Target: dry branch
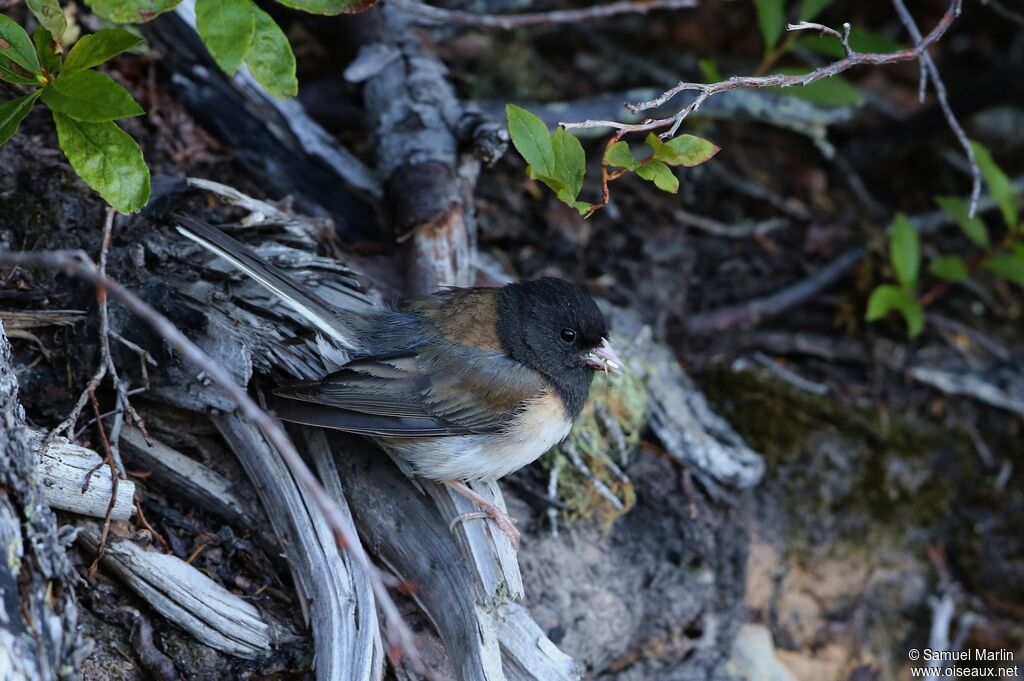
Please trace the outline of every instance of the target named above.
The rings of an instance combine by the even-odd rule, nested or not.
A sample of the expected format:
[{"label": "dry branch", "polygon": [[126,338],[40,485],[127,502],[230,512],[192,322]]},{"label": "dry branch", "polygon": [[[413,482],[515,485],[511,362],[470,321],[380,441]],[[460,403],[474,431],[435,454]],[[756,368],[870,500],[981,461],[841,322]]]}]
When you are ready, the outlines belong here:
[{"label": "dry branch", "polygon": [[55,438],[45,443],[43,434],[35,432],[32,437],[33,448],[38,457],[37,474],[42,485],[47,504],[52,508],[97,518],[105,518],[109,507],[111,520],[128,520],[135,512],[134,502],[135,484],[128,480],[121,480],[115,489],[109,467],[101,467],[104,461],[95,451],[68,442],[65,438]]},{"label": "dry branch", "polygon": [[840,60],[801,75],[735,76],[727,80],[709,84],[686,82],[681,82],[657,97],[635,104],[627,104],[627,108],[636,113],[659,108],[682,92],[693,91],[697,93],[696,98],[671,116],[651,119],[638,123],[625,123],[609,120],[588,120],[580,122],[561,122],[566,129],[591,128],[609,128],[625,133],[669,129],[660,135],[664,138],[674,136],[685,118],[699,109],[708,98],[736,89],[802,86],[840,74],[856,66],[865,65],[884,65],[920,59],[925,50],[942,37],[956,16],[957,1],[953,0],[948,10],[932,31],[912,48],[888,53],[852,53]]},{"label": "dry branch", "polygon": [[487,14],[441,8],[414,0],[388,0],[389,4],[424,19],[444,25],[457,25],[506,30],[524,27],[555,24],[570,24],[614,17],[624,14],[645,14],[651,11],[662,10],[691,9],[697,7],[697,0],[626,0],[582,8],[515,14]]},{"label": "dry branch", "polygon": [[738,304],[689,316],[684,323],[689,334],[704,335],[739,329],[748,329],[758,324],[761,320],[781,314],[808,300],[836,282],[864,258],[864,250],[856,247],[845,252],[809,277],[768,296]]},{"label": "dry branch", "polygon": [[[949,103],[946,89],[940,73],[932,57],[925,51],[921,51],[919,57],[921,68],[920,98],[923,102],[929,75],[940,106],[949,126],[963,149],[966,156],[972,177],[972,191],[970,197],[969,216],[974,217],[981,192],[982,184],[981,172],[972,146]],[[891,0],[900,19],[916,44],[921,44],[922,37],[918,26],[902,0]],[[960,0],[955,0],[954,5],[958,14],[960,10]]]},{"label": "dry branch", "polygon": [[235,494],[233,483],[200,463],[151,437],[147,441],[142,432],[134,428],[126,428],[121,438],[127,457],[136,465],[149,471],[152,479],[168,487],[205,510],[212,511],[225,518],[249,524],[245,521],[250,510],[245,502]]},{"label": "dry branch", "polygon": [[[256,607],[219,585],[196,568],[175,556],[146,550],[129,539],[112,537],[107,540],[101,564],[120,578],[156,611],[184,629],[206,645],[234,656],[252,658],[269,652],[274,638],[273,628],[264,619]],[[78,539],[90,552],[97,553],[100,542],[100,529],[93,523],[81,523]]]}]

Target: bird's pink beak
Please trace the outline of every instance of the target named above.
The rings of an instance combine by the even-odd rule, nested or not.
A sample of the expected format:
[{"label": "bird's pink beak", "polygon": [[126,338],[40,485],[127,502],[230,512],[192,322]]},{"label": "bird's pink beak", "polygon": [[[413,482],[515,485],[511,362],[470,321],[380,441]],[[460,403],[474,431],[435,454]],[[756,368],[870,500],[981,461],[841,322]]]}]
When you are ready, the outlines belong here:
[{"label": "bird's pink beak", "polygon": [[585,357],[585,363],[590,367],[596,370],[602,370],[608,373],[618,374],[622,373],[624,365],[622,361],[617,354],[607,339],[602,338],[601,345],[588,353]]}]

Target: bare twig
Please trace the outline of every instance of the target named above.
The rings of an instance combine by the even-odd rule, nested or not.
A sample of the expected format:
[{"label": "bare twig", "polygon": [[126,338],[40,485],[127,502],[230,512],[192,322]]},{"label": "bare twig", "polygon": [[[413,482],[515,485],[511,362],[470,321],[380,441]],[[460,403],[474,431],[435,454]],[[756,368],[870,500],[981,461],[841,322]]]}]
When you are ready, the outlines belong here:
[{"label": "bare twig", "polygon": [[111,491],[110,500],[104,518],[94,562],[89,566],[88,573],[90,579],[94,577],[104,553],[113,513],[117,498],[118,487],[121,475],[109,441],[106,435],[102,419],[99,412],[99,406],[94,392],[90,392],[89,396],[96,418],[97,429],[104,449],[105,459],[86,475],[82,493],[86,491],[93,473],[104,465],[110,466],[111,476]]},{"label": "bare twig", "polygon": [[832,284],[864,258],[864,251],[860,248],[852,248],[841,255],[810,277],[768,296],[732,306],[690,316],[685,323],[687,331],[692,334],[701,335],[754,326],[763,318],[780,314],[813,297]]},{"label": "bare twig", "polygon": [[690,103],[671,116],[663,118],[650,119],[634,124],[603,120],[588,120],[581,122],[561,122],[566,129],[589,128],[609,128],[625,133],[640,132],[669,129],[659,135],[663,138],[674,136],[685,118],[697,110],[710,97],[736,89],[802,86],[840,74],[856,66],[867,65],[884,65],[920,59],[927,49],[945,34],[957,14],[958,1],[952,0],[949,8],[932,31],[912,48],[886,53],[862,53],[852,52],[842,59],[805,74],[797,75],[776,74],[765,76],[735,76],[727,80],[712,84],[681,82],[657,97],[647,101],[625,106],[633,113],[659,108],[684,91],[694,91],[698,94]]},{"label": "bare twig", "polygon": [[643,14],[655,10],[670,10],[695,8],[698,0],[625,0],[583,8],[516,14],[486,14],[441,8],[423,3],[416,0],[387,0],[391,5],[409,13],[439,23],[503,30],[511,30],[515,28],[551,24],[567,24],[613,17],[623,14]]},{"label": "bare twig", "polygon": [[851,56],[854,53],[849,44],[849,38],[851,30],[851,24],[847,22],[842,25],[843,33],[822,24],[811,22],[802,21],[795,24],[787,24],[787,31],[816,30],[822,35],[827,34],[834,36],[840,42],[847,57]]},{"label": "bare twig", "polygon": [[[972,146],[949,103],[946,89],[936,64],[927,51],[921,50],[918,57],[921,65],[921,89],[919,97],[923,101],[928,76],[930,75],[933,88],[947,122],[965,152],[971,170],[972,180],[969,215],[974,218],[981,191],[981,173]],[[892,4],[902,22],[914,41],[919,45],[923,42],[921,33],[915,21],[902,0],[892,0]],[[959,13],[959,2],[954,1],[949,11]]]},{"label": "bare twig", "polygon": [[1024,26],[1024,13],[1019,12],[1007,7],[1004,3],[999,0],[982,0],[982,4],[990,7],[995,12],[1001,16],[1014,22],[1021,26]]},{"label": "bare twig", "polygon": [[714,236],[729,239],[744,239],[761,237],[781,227],[785,226],[790,223],[785,218],[771,218],[754,223],[743,225],[728,225],[714,219],[691,213],[682,209],[677,209],[673,216],[682,224],[700,230]]},{"label": "bare twig", "polygon": [[0,264],[8,266],[34,267],[61,271],[81,278],[112,296],[146,323],[187,361],[202,371],[228,395],[247,419],[257,426],[267,440],[278,452],[296,479],[305,489],[329,525],[339,548],[348,550],[355,561],[366,574],[393,637],[395,653],[404,656],[411,667],[419,673],[426,674],[426,670],[416,648],[414,636],[388,593],[381,573],[372,563],[360,543],[346,531],[344,521],[339,509],[307,466],[282,428],[262,410],[236,382],[202,350],[175,327],[172,322],[123,286],[100,272],[83,251],[49,251],[34,253],[0,252]]},{"label": "bare twig", "polygon": [[556,457],[552,468],[549,472],[549,477],[547,491],[548,498],[552,503],[548,505],[547,514],[550,526],[550,530],[552,538],[557,538],[559,533],[558,511],[555,505],[558,500],[558,483],[563,459]]}]

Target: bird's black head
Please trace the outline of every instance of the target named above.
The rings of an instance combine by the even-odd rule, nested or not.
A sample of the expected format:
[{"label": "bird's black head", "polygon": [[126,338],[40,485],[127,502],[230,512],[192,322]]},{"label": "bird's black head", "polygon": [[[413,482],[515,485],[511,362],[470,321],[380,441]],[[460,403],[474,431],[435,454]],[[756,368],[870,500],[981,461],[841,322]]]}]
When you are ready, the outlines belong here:
[{"label": "bird's black head", "polygon": [[507,285],[499,292],[497,302],[497,329],[500,342],[510,356],[537,371],[551,381],[566,404],[571,418],[575,419],[583,408],[596,369],[618,370],[618,361],[606,340],[609,331],[606,319],[592,298],[568,282],[553,277]]}]

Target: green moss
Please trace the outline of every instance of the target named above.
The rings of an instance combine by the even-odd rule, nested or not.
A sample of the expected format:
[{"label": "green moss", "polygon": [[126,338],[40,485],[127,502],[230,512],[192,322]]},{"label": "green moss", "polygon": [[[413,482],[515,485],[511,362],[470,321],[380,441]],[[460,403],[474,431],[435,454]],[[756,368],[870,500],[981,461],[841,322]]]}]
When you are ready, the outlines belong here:
[{"label": "green moss", "polygon": [[[568,508],[566,520],[571,521],[582,518],[598,517],[606,527],[635,505],[635,493],[631,482],[621,474],[616,458],[629,456],[638,444],[646,422],[647,408],[647,394],[640,377],[628,373],[621,375],[600,375],[595,379],[590,398],[565,443],[549,452],[540,462],[549,470],[554,470],[558,478],[558,497]],[[604,495],[586,475],[573,465],[565,447],[573,447],[590,471],[621,503],[621,508],[617,507]],[[621,438],[611,430],[616,427],[620,430]],[[615,426],[609,426],[609,421],[614,422]]]}]

